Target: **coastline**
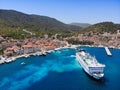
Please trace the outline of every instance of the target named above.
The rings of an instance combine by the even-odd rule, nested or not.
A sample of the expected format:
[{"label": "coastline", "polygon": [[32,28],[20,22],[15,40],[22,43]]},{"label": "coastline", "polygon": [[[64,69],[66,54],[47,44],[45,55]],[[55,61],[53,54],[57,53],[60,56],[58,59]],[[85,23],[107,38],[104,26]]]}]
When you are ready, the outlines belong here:
[{"label": "coastline", "polygon": [[[119,82],[118,77],[119,77],[120,73],[118,72],[120,67],[119,68],[119,64],[120,60],[119,61],[120,50],[112,49],[113,54],[115,54],[114,57],[110,57],[106,55],[103,48],[94,48],[84,47],[82,48],[89,51],[87,52],[96,57],[99,62],[104,64],[106,65],[105,70],[105,75],[103,78],[103,79],[98,81],[88,76],[86,76],[87,74],[83,72],[83,70],[82,68],[76,60],[75,54],[75,50],[73,49],[66,49],[55,51],[54,51],[46,56],[31,56],[28,58],[20,58],[13,62],[6,64],[2,64],[1,67],[0,71],[4,73],[1,74],[1,84],[4,83],[4,78],[8,77],[9,79],[4,86],[8,88],[9,83],[11,83],[11,79],[12,77],[12,81],[21,82],[21,80],[23,80],[23,84],[26,85],[26,80],[29,80],[26,78],[31,78],[30,81],[32,81],[34,80],[30,77],[35,77],[38,83],[34,83],[38,85],[38,86],[33,87],[31,84],[30,88],[34,89],[33,88],[37,89],[40,85],[40,89],[44,83],[44,85],[43,90],[44,90],[46,85],[47,79],[50,80],[47,82],[52,82],[54,77],[57,81],[59,77],[59,82],[53,81],[55,82],[51,83],[54,87],[55,84],[61,84],[59,83],[60,81],[62,85],[65,80],[67,78],[67,83],[69,88],[70,83],[74,81],[75,87],[78,82],[78,89],[80,88],[80,84],[85,84],[87,84],[86,83],[91,85],[92,88],[93,84],[95,87],[97,85],[102,83],[102,85],[105,84],[106,88],[108,88],[110,84],[111,88],[112,87],[111,85],[116,82]],[[40,75],[46,75],[45,72],[47,72],[47,76],[43,77],[42,81],[41,79],[38,78],[43,76]],[[105,82],[107,82],[106,79],[111,81],[107,84],[107,87]],[[87,81],[84,83],[83,82],[82,78],[85,78],[83,79]],[[117,88],[119,85],[119,83],[118,84],[114,84]],[[51,73],[51,70],[57,70],[57,72],[53,71]],[[94,82],[98,82],[95,86]],[[37,72],[37,78],[33,75],[36,75]],[[72,78],[71,79],[71,74],[76,76],[72,76]],[[114,66],[115,64],[115,68],[110,66]],[[18,74],[20,77],[17,78]],[[100,53],[95,53],[95,52],[99,52]],[[102,80],[106,80],[104,82]],[[109,71],[112,70],[113,72]],[[84,88],[83,86],[81,89]],[[50,70],[50,72],[47,71]],[[64,78],[62,76],[63,74]],[[79,82],[77,81],[78,79],[79,81]],[[52,86],[48,87],[51,88],[51,87]],[[72,86],[70,87],[71,89],[72,87]],[[69,76],[69,81],[68,78]],[[60,79],[63,78],[62,80]],[[116,80],[118,81],[113,81]],[[15,84],[18,85],[20,84]],[[2,86],[1,89],[3,88]],[[55,89],[57,89],[56,87]],[[103,89],[102,87],[101,89]],[[102,55],[104,56],[101,56]],[[72,74],[73,73],[75,74]],[[115,76],[117,77],[114,77]],[[28,82],[29,84],[29,81]],[[88,82],[89,81],[91,82]]]},{"label": "coastline", "polygon": [[[31,56],[35,56],[46,55],[47,53],[51,53],[51,52],[59,50],[66,49],[68,48],[69,50],[69,48],[74,49],[78,47],[84,46],[89,47],[95,47],[99,48],[103,48],[106,46],[100,45],[74,45],[68,46],[67,44],[67,46],[56,48],[52,50],[48,50],[44,52],[41,52],[43,51],[33,53],[20,55],[16,56],[8,57],[10,58],[4,57],[1,56],[0,64],[9,63],[15,61],[19,58],[25,57],[26,58],[30,57]],[[120,46],[119,48],[111,46],[110,46],[107,48],[114,49],[120,49]]]}]

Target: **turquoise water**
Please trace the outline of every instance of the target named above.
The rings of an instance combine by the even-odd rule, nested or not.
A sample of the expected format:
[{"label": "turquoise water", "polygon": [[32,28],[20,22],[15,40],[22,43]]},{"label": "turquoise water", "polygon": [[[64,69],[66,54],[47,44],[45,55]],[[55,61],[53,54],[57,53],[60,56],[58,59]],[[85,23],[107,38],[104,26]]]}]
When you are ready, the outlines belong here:
[{"label": "turquoise water", "polygon": [[[0,90],[120,90],[119,79],[120,81],[120,50],[114,49],[110,49],[113,55],[112,57],[107,56],[105,50],[102,48],[97,48],[81,47],[97,58],[99,62],[100,62],[106,65],[105,71],[105,75],[103,79],[99,81],[97,81],[88,76],[83,70],[76,60],[75,54],[75,50],[73,49],[65,49],[58,51],[54,51],[53,53],[49,54],[46,55],[48,56],[32,56],[29,58],[21,58],[12,63],[0,65]],[[25,65],[21,65],[21,62],[25,62],[26,63]]]}]

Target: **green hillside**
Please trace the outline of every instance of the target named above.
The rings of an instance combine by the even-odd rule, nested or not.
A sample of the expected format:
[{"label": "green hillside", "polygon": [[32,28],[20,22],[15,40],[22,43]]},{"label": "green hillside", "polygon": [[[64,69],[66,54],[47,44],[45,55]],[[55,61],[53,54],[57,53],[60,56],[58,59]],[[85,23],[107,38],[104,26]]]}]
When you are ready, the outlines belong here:
[{"label": "green hillside", "polygon": [[103,23],[98,23],[90,26],[80,31],[80,33],[92,32],[91,31],[94,33],[96,33],[101,34],[105,32],[112,33],[116,33],[116,31],[120,29],[120,24],[115,24],[112,22],[101,22]]},{"label": "green hillside", "polygon": [[46,33],[51,34],[59,33],[68,34],[72,32],[78,31],[81,30],[81,27],[76,26],[72,25],[65,24],[53,18],[48,17],[46,16],[34,15],[24,14],[24,13],[13,10],[0,10],[0,35],[5,36],[13,37],[14,38],[21,38],[28,37],[32,36],[28,33],[26,33],[22,30],[25,29],[35,34],[33,35],[36,36],[41,36]]}]

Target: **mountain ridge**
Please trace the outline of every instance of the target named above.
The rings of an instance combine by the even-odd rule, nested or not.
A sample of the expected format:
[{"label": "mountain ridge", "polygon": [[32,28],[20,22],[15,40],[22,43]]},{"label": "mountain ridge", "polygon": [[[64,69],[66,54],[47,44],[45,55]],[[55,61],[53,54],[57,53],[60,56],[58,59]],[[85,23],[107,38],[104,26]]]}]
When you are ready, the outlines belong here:
[{"label": "mountain ridge", "polygon": [[[36,36],[42,35],[46,33],[50,34],[61,33],[69,33],[81,30],[82,28],[77,26],[65,24],[62,22],[57,20],[57,19],[46,16],[37,15],[33,14],[27,14],[14,10],[8,10],[0,9],[0,34],[4,35],[2,36],[7,36],[7,35],[11,37],[15,35],[16,36],[14,33],[24,34],[22,30],[25,29],[26,29],[34,33],[36,33]],[[28,36],[30,36],[29,34]]]},{"label": "mountain ridge", "polygon": [[74,23],[70,23],[70,25],[81,26],[79,27],[86,28],[92,25],[93,24],[86,23],[82,23],[72,22]]}]

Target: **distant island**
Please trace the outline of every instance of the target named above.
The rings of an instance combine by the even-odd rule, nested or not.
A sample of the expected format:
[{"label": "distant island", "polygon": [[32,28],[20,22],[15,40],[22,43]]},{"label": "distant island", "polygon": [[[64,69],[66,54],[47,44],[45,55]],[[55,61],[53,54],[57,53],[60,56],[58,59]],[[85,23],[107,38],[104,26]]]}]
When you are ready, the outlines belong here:
[{"label": "distant island", "polygon": [[92,25],[88,23],[79,23],[73,22],[75,23],[70,23],[70,25],[73,25],[78,26],[84,28],[86,28]]}]

